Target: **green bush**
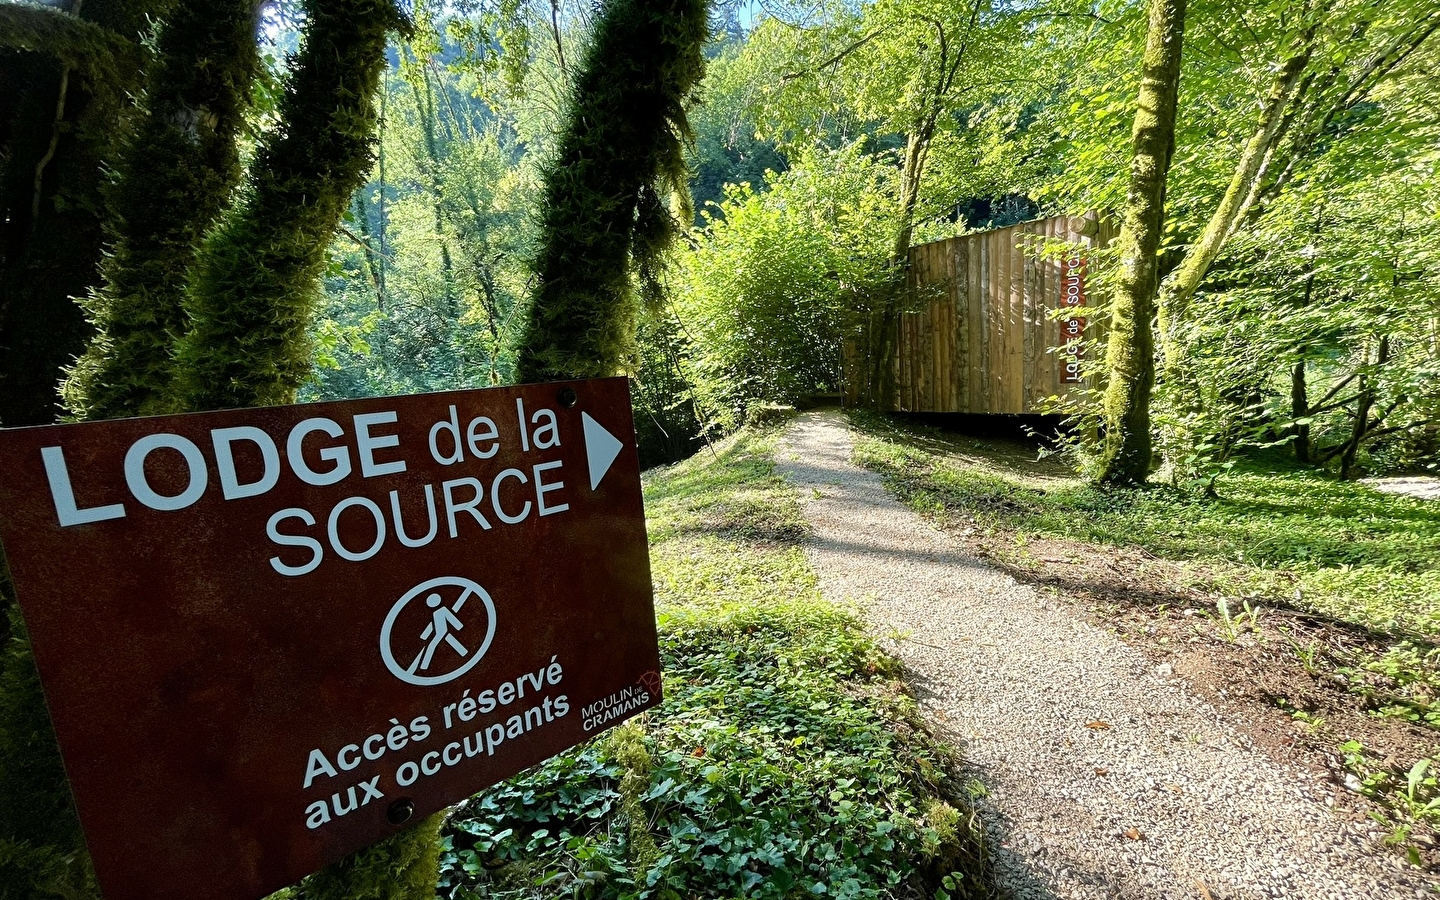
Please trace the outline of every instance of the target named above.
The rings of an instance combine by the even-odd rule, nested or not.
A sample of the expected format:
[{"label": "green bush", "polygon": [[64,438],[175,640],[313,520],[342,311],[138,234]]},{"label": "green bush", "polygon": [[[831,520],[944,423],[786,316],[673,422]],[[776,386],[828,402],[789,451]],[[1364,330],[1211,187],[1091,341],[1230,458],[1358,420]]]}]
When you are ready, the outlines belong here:
[{"label": "green bush", "polygon": [[688,365],[706,417],[725,431],[746,422],[746,409],[757,403],[792,404],[809,395],[839,390],[842,340],[859,332],[881,287],[886,283],[885,262],[889,244],[887,190],[893,172],[856,146],[813,154],[782,175],[772,173],[764,190],[748,185],[730,187],[725,202],[709,210],[695,250],[682,255],[676,293],[678,316],[694,339]]}]

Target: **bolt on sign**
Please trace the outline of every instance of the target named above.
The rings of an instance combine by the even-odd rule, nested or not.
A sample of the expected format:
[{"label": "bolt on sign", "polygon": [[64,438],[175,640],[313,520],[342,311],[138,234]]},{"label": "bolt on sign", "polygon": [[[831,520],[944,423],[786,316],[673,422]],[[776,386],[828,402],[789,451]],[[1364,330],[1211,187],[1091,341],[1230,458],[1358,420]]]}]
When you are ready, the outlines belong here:
[{"label": "bolt on sign", "polygon": [[[1087,324],[1087,319],[1070,313],[1060,319],[1060,335],[1063,366],[1061,372],[1061,384],[1078,384],[1083,382],[1084,334]],[[1086,304],[1086,277],[1088,260],[1075,254],[1067,254],[1062,261],[1062,309],[1083,308]]]},{"label": "bolt on sign", "polygon": [[628,384],[612,379],[0,431],[0,531],[91,854],[107,900],[254,900],[661,702],[650,571]]}]

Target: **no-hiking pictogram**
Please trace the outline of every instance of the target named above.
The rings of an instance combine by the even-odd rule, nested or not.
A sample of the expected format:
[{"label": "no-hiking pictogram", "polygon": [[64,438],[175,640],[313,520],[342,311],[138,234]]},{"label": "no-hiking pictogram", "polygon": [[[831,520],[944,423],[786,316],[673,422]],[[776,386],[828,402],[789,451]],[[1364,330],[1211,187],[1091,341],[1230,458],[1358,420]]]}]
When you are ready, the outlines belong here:
[{"label": "no-hiking pictogram", "polygon": [[422,686],[443,684],[462,676],[477,664],[489,648],[495,632],[495,606],[488,592],[474,581],[456,576],[444,576],[426,581],[410,589],[392,607],[381,629],[380,640],[381,655],[389,671],[403,682]]}]

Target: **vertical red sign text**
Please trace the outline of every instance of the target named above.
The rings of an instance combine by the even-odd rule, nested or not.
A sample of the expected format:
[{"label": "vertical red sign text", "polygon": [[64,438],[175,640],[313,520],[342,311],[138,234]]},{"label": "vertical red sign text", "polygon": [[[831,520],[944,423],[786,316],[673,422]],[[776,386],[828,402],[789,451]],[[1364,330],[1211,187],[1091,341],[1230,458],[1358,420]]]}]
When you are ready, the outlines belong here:
[{"label": "vertical red sign text", "polygon": [[[1061,340],[1059,350],[1062,356],[1061,384],[1078,384],[1083,381],[1084,337],[1087,319],[1072,313],[1061,318]],[[1062,261],[1062,308],[1068,310],[1082,308],[1086,305],[1086,272],[1088,260],[1076,254],[1067,254]]]}]

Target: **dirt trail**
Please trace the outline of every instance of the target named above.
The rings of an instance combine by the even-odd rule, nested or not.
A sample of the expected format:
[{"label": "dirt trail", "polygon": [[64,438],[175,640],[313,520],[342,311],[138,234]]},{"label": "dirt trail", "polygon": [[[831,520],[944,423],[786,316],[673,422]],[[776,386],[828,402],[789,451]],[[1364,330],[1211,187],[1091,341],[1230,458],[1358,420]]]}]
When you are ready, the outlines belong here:
[{"label": "dirt trail", "polygon": [[814,412],[794,421],[776,453],[780,470],[796,485],[814,533],[807,550],[827,598],[860,603],[875,633],[905,662],[915,694],[939,734],[957,744],[989,794],[978,802],[992,838],[1001,885],[1015,898],[1214,898],[1392,898],[1429,896],[1426,877],[1371,842],[1371,827],[1344,819],[1324,805],[1331,788],[1311,774],[1282,768],[1253,747],[1210,706],[1186,692],[1182,683],[1110,634],[1090,625],[1071,607],[1048,599],[968,554],[890,495],[877,475],[857,468],[850,461],[852,442],[844,417],[834,412]]},{"label": "dirt trail", "polygon": [[1382,478],[1365,479],[1364,483],[1368,484],[1383,492],[1402,495],[1427,500],[1440,500],[1440,479],[1432,476],[1414,476],[1412,477]]}]

